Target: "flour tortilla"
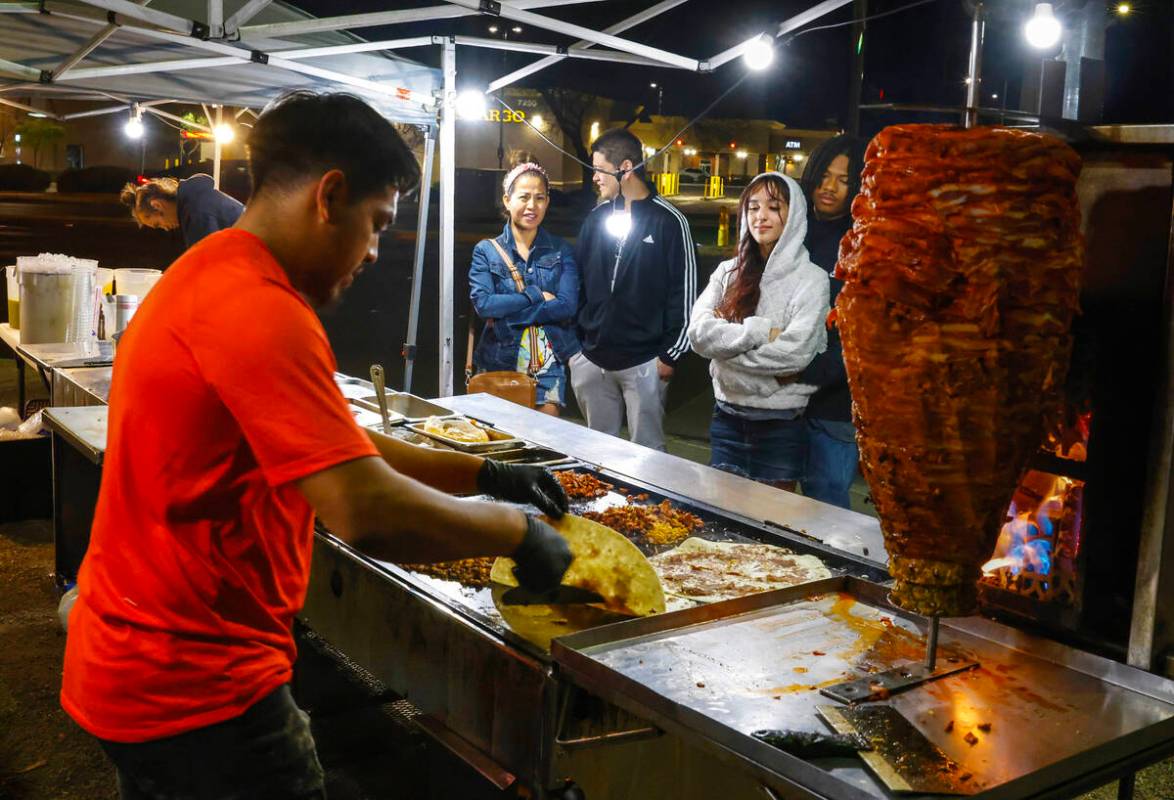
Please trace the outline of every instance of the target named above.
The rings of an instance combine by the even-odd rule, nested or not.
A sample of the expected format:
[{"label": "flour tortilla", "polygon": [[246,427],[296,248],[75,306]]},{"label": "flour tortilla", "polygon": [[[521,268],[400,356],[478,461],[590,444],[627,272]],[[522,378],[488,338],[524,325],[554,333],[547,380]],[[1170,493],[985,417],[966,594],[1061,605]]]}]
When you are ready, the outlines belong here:
[{"label": "flour tortilla", "polygon": [[[665,612],[665,599],[659,578],[649,561],[631,541],[608,527],[569,513],[559,520],[546,520],[568,540],[574,559],[562,581],[563,585],[579,587],[597,592],[604,598],[603,608],[636,617]],[[512,559],[499,557],[493,565],[491,576],[493,582],[507,586],[519,585],[512,571],[516,564]]]},{"label": "flour tortilla", "polygon": [[649,559],[659,576],[666,595],[702,603],[710,603],[778,589],[831,577],[831,572],[818,557],[801,555],[776,545],[712,542],[693,536],[674,549]]}]

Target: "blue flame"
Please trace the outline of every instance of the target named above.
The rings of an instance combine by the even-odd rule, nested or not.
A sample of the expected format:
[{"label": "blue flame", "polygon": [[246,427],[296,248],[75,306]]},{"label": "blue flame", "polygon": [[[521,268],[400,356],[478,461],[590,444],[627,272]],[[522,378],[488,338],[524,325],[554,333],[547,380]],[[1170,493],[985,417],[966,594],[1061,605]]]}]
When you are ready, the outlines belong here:
[{"label": "blue flame", "polygon": [[1018,543],[1010,549],[1009,555],[1020,563],[1011,567],[1012,574],[1017,575],[1024,569],[1038,575],[1048,575],[1051,571],[1052,543],[1048,539],[1038,538],[1022,543]]}]

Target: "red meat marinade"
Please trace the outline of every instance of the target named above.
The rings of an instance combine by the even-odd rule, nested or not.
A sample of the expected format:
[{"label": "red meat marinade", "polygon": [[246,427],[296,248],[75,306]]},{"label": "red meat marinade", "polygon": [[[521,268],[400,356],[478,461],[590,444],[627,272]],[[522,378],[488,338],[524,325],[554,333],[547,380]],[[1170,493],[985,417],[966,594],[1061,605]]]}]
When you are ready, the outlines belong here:
[{"label": "red meat marinade", "polygon": [[885,128],[868,147],[860,194],[853,203],[854,226],[841,243],[836,276],[846,281],[834,311],[842,338],[863,471],[879,514],[895,583],[892,597],[900,606],[921,614],[959,615],[973,612],[981,564],[990,557],[1009,502],[1028,459],[1041,442],[1043,413],[1064,383],[1071,349],[1070,326],[1077,307],[1084,248],[1075,186],[1082,162],[1072,149],[1052,136],[999,128],[960,129],[946,126],[906,125]]}]

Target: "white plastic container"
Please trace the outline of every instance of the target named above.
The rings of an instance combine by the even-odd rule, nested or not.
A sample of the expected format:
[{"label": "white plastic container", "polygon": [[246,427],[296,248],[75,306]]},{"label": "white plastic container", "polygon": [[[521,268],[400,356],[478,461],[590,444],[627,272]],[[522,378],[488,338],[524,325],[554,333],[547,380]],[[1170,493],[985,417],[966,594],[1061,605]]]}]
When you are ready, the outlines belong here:
[{"label": "white plastic container", "polygon": [[160,278],[162,274],[161,270],[134,268],[120,268],[114,270],[114,278],[118,295],[133,295],[138,297],[141,301]]},{"label": "white plastic container", "polygon": [[17,271],[20,289],[21,343],[32,344],[92,341],[96,335],[97,308],[97,262],[54,254],[44,254],[34,257],[18,257]]},{"label": "white plastic container", "polygon": [[19,330],[20,324],[20,295],[19,282],[17,276],[17,268],[14,264],[5,267],[7,290],[8,323],[15,330]]},{"label": "white plastic container", "polygon": [[71,268],[50,264],[43,264],[30,259],[31,263],[21,263],[19,270],[22,344],[59,343],[69,341],[68,336],[75,322],[75,292],[78,274]]}]

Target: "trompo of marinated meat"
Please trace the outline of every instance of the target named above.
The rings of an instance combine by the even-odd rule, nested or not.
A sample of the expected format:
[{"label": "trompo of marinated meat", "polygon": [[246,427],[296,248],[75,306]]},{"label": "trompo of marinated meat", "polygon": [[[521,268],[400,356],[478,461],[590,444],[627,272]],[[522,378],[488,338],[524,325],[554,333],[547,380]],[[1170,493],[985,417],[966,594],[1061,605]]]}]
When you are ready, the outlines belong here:
[{"label": "trompo of marinated meat", "polygon": [[922,614],[965,614],[974,610],[980,565],[991,555],[1005,512],[1028,458],[1041,442],[1043,413],[1064,383],[1071,348],[1070,325],[1077,308],[1084,249],[1075,184],[1082,164],[1074,150],[1052,136],[1000,128],[959,129],[945,126],[905,125],[885,128],[868,147],[861,191],[852,206],[854,225],[842,242],[835,276],[846,282],[832,315],[841,333],[863,470],[880,518],[895,584],[892,598],[903,607]]}]

